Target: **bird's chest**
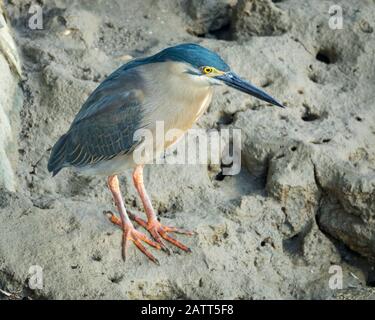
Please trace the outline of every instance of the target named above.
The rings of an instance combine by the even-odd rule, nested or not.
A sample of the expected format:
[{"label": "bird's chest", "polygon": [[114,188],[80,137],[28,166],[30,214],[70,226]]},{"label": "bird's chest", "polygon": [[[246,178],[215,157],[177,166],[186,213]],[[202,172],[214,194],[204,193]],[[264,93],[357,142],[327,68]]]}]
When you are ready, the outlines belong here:
[{"label": "bird's chest", "polygon": [[178,88],[170,85],[168,92],[164,95],[163,99],[159,99],[158,104],[147,119],[148,127],[152,132],[154,137],[154,141],[163,141],[160,139],[155,139],[157,135],[164,134],[164,141],[163,146],[156,146],[156,149],[166,148],[173,144],[183,136],[186,131],[190,129],[193,125],[205,111],[210,103],[212,98],[212,90],[210,87],[204,88],[196,88],[187,86],[186,82],[184,87],[178,86]]},{"label": "bird's chest", "polygon": [[183,131],[186,131],[191,128],[193,124],[197,121],[207,108],[211,101],[212,97],[212,90],[202,90],[200,91],[189,94],[189,90],[186,94],[186,97],[183,99],[178,99],[173,103],[171,105],[169,109],[171,110],[168,117],[166,117],[166,121],[168,128],[173,129],[179,129]]},{"label": "bird's chest", "polygon": [[212,90],[203,90],[189,94],[188,92],[184,99],[176,99],[175,103],[172,103],[169,108],[170,112],[166,116],[164,120],[166,137],[164,148],[166,148],[178,141],[194,124],[202,115],[210,104],[212,97]]}]

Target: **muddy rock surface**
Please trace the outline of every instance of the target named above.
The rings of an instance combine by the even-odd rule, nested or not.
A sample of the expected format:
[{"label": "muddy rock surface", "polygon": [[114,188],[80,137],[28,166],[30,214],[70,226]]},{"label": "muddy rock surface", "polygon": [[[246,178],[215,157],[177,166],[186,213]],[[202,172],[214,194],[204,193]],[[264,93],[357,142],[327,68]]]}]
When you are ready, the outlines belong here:
[{"label": "muddy rock surface", "polygon": [[[375,272],[375,61],[375,5],[373,1],[335,1],[343,10],[343,29],[330,29],[330,1],[321,0],[313,2],[256,0],[184,1],[109,1],[43,0],[43,30],[34,30],[29,27],[31,1],[4,1],[10,35],[3,38],[4,28],[0,29],[0,289],[20,297],[59,299],[198,299],[311,299],[374,298]],[[206,129],[241,128],[241,172],[233,176],[223,176],[223,165],[152,165],[145,169],[145,183],[163,223],[197,231],[194,237],[177,236],[193,250],[187,255],[171,247],[173,253],[154,252],[162,266],[155,266],[132,246],[126,264],[121,259],[121,231],[109,223],[102,211],[115,209],[104,178],[82,176],[65,169],[53,179],[46,169],[50,148],[66,130],[90,92],[115,69],[130,59],[152,54],[167,46],[185,42],[195,42],[217,51],[237,73],[277,98],[286,108],[276,108],[254,98],[224,87],[218,88],[210,107],[194,127]],[[131,172],[125,172],[120,178],[127,207],[130,211],[143,215],[142,205],[132,184]],[[32,290],[28,281],[31,266],[43,267],[43,288]],[[340,271],[343,290],[331,285],[338,266]]]}]

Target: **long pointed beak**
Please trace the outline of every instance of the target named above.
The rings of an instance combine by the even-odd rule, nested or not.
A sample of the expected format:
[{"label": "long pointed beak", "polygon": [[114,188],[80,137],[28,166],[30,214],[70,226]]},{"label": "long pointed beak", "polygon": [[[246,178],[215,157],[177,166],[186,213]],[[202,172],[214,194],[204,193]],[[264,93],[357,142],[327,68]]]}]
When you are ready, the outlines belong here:
[{"label": "long pointed beak", "polygon": [[282,105],[272,97],[260,89],[254,86],[248,82],[244,80],[243,80],[233,72],[228,72],[220,76],[217,76],[216,79],[218,79],[222,81],[227,85],[245,93],[249,94],[257,98],[270,103],[274,105],[283,108],[285,107]]}]

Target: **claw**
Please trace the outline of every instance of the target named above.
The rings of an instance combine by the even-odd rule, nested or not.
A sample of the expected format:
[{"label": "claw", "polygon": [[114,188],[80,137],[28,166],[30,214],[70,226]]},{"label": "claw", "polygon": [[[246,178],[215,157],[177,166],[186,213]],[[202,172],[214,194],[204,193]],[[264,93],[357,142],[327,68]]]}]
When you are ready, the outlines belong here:
[{"label": "claw", "polygon": [[[122,251],[122,257],[124,261],[126,261],[128,246],[129,248],[129,241],[133,241],[139,250],[144,254],[153,262],[158,265],[160,265],[159,261],[145,248],[141,242],[142,241],[155,248],[159,250],[164,248],[162,245],[150,239],[145,235],[134,228],[132,224],[126,226],[123,232]],[[122,227],[122,223],[120,218],[118,218],[115,214],[110,211],[105,211],[103,212],[112,223],[121,227]]]},{"label": "claw", "polygon": [[[175,232],[173,233],[183,234],[191,236],[197,234],[196,232],[189,231],[175,227],[164,226],[158,221],[153,222],[150,224],[141,218],[129,212],[128,211],[129,218],[136,222],[144,228],[148,230],[156,242],[150,240],[145,236],[141,233],[136,230],[141,236],[141,240],[158,249],[162,250],[168,254],[171,254],[171,250],[164,244],[163,239],[171,243],[182,250],[190,253],[191,249],[183,244],[172,236],[168,235],[168,233]],[[121,220],[115,215],[110,211],[105,211],[104,213],[108,218],[111,222],[119,226],[122,226]],[[144,252],[146,255],[148,254]]]},{"label": "claw", "polygon": [[134,239],[136,240],[133,240],[135,245],[137,246],[139,250],[143,252],[151,261],[158,265],[160,265],[159,261],[148,251],[147,250],[143,245],[138,239]]},{"label": "claw", "polygon": [[182,250],[186,252],[191,252],[191,249],[184,245],[176,239],[173,237],[167,234],[168,233],[164,230],[163,229],[162,225],[159,229],[159,232],[162,238],[171,243]]},{"label": "claw", "polygon": [[147,226],[147,230],[150,232],[151,236],[155,239],[155,241],[159,243],[161,247],[161,249],[169,255],[171,254],[171,252],[169,248],[165,246],[165,245],[162,240],[159,234],[156,229],[148,228]]},{"label": "claw", "polygon": [[179,234],[184,234],[190,236],[198,234],[194,231],[190,231],[175,227],[172,227],[164,226],[164,230],[167,232],[171,232]]},{"label": "claw", "polygon": [[109,211],[103,211],[103,214],[108,218],[110,222],[116,225],[121,226],[122,226],[122,222],[121,222],[120,218],[117,217],[113,212]]},{"label": "claw", "polygon": [[[176,232],[176,230],[178,231],[182,231],[182,229],[180,229],[173,227],[164,226],[158,221],[153,221],[152,223],[148,225],[147,229],[156,241],[160,244],[161,244],[162,250],[164,246],[167,250],[167,248],[164,244],[161,238],[171,243],[182,250],[186,252],[191,252],[191,249],[189,248],[173,237],[167,234],[168,232],[172,232],[181,233],[183,232]],[[183,234],[191,235],[194,233],[187,231]],[[168,254],[170,252],[169,248],[168,250]]]},{"label": "claw", "polygon": [[147,250],[141,242],[142,241],[157,249],[161,249],[161,246],[157,243],[151,240],[143,234],[135,229],[132,224],[128,225],[125,225],[123,235],[123,248],[122,253],[123,259],[125,262],[127,253],[127,249],[129,245],[129,240],[134,242],[134,243],[141,252],[147,256],[150,260],[156,264],[160,265],[159,261]]}]

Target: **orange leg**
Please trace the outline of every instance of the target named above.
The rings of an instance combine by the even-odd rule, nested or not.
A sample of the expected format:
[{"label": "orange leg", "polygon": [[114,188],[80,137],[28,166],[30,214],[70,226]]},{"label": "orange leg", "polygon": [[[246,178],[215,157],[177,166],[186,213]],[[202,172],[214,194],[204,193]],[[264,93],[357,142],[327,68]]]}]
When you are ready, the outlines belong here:
[{"label": "orange leg", "polygon": [[111,221],[117,224],[121,227],[123,231],[122,248],[122,256],[125,262],[126,259],[128,246],[129,246],[129,241],[133,241],[140,251],[141,251],[152,261],[157,264],[159,264],[158,260],[143,246],[142,241],[157,249],[161,249],[161,245],[151,240],[142,233],[136,230],[130,220],[125,208],[123,200],[120,191],[118,177],[116,175],[108,177],[108,186],[112,194],[117,208],[120,215],[120,219],[112,214]]},{"label": "orange leg", "polygon": [[153,208],[149,197],[144,186],[143,177],[143,165],[138,165],[135,169],[133,173],[133,178],[134,184],[142,201],[147,217],[147,222],[140,218],[132,215],[132,219],[148,230],[154,239],[160,244],[162,249],[168,252],[170,251],[164,244],[161,238],[171,243],[181,249],[187,252],[191,251],[188,247],[184,245],[176,239],[168,234],[168,232],[182,233],[188,235],[193,235],[193,232],[188,231],[174,227],[170,227],[162,225],[157,219],[155,212]]}]

